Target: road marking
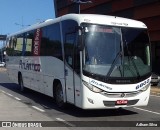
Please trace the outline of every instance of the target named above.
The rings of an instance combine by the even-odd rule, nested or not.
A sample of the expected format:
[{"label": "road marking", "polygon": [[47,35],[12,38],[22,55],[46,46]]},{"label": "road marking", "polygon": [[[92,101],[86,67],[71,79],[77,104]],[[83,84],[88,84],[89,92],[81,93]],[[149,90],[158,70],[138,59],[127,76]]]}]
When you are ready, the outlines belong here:
[{"label": "road marking", "polygon": [[2,90],[0,91],[3,92],[3,93],[8,95],[12,97],[13,97],[13,95]]},{"label": "road marking", "polygon": [[6,93],[5,91],[1,90],[1,92]]},{"label": "road marking", "polygon": [[39,111],[44,112],[46,112],[44,110],[39,108],[35,106],[32,106],[33,108]]},{"label": "road marking", "polygon": [[156,97],[160,97],[160,96],[152,95],[149,96]]},{"label": "road marking", "polygon": [[160,115],[160,113],[151,111],[149,110],[139,108],[135,107],[134,108],[139,110],[144,111],[155,114]]},{"label": "road marking", "polygon": [[68,122],[63,119],[59,118],[56,118],[56,120],[57,120],[64,123],[65,124],[66,124],[72,127],[75,127],[75,125]]},{"label": "road marking", "polygon": [[13,95],[2,90],[0,91],[3,92],[3,93],[15,98],[16,100],[20,101],[21,99],[17,97],[14,97]]},{"label": "road marking", "polygon": [[21,99],[17,97],[13,97],[17,100],[20,101]]},{"label": "road marking", "polygon": [[13,97],[13,95],[9,93],[5,93],[8,95],[12,97]]}]

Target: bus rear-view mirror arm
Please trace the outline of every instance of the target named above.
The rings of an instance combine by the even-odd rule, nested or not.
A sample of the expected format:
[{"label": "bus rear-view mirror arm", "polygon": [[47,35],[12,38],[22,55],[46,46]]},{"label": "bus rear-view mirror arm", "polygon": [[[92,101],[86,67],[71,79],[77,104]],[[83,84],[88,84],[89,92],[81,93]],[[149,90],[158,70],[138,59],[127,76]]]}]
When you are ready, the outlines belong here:
[{"label": "bus rear-view mirror arm", "polygon": [[79,51],[82,51],[84,47],[84,29],[80,26],[77,27],[78,35],[78,47]]}]

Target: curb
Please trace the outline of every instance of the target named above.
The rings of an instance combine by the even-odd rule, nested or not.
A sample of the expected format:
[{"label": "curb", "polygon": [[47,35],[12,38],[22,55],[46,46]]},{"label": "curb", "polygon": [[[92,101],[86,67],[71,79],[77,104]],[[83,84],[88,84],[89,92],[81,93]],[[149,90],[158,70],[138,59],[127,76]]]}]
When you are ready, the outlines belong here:
[{"label": "curb", "polygon": [[153,95],[160,96],[160,87],[152,87],[151,85],[151,95]]},{"label": "curb", "polygon": [[151,96],[152,95],[160,96],[160,93],[155,92],[151,92]]},{"label": "curb", "polygon": [[0,67],[0,72],[3,72],[7,70],[8,69]]}]

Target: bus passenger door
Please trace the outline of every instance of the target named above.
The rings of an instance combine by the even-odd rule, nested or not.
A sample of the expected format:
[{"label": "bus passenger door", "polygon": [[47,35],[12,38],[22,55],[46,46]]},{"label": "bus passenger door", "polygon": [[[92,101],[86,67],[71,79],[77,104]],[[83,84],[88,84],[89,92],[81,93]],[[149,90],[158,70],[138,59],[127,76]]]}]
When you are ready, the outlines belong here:
[{"label": "bus passenger door", "polygon": [[66,100],[69,102],[74,104],[75,100],[75,96],[74,91],[75,91],[74,88],[75,90],[74,79],[74,54],[75,38],[76,40],[75,35],[77,34],[73,33],[68,33],[70,34],[66,34],[65,37],[64,52],[65,50],[65,71],[66,87]]}]

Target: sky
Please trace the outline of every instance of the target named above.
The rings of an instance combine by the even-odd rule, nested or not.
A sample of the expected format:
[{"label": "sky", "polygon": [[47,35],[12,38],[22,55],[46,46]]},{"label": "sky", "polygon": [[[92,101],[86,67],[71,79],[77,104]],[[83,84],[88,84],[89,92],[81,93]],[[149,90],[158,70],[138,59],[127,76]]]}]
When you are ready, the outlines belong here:
[{"label": "sky", "polygon": [[35,24],[35,23],[46,20],[47,19],[51,19],[55,18],[54,7],[53,0],[0,0],[0,34],[9,34],[13,33],[22,29],[22,27],[26,27],[29,25]]},{"label": "sky", "polygon": [[[25,28],[30,25],[47,20],[48,19],[54,19],[55,17],[54,4],[53,0],[0,0],[0,35],[6,35],[17,32],[23,28]],[[3,45],[4,47],[4,42],[0,41],[0,49]]]}]

